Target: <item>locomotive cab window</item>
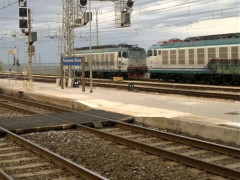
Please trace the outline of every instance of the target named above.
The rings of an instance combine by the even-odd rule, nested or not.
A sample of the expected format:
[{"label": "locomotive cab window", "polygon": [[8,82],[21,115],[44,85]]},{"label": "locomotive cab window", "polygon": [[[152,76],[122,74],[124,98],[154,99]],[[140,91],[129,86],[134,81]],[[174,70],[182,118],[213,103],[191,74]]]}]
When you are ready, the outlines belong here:
[{"label": "locomotive cab window", "polygon": [[157,56],[157,50],[154,50],[154,56]]},{"label": "locomotive cab window", "polygon": [[141,48],[136,48],[138,49],[132,49],[128,51],[128,58],[133,59],[142,59],[146,58],[146,51],[145,50]]},{"label": "locomotive cab window", "polygon": [[120,52],[118,52],[118,57],[122,57],[122,53]]},{"label": "locomotive cab window", "polygon": [[135,50],[131,50],[129,51],[128,52],[129,58],[137,58],[138,56],[138,52]]},{"label": "locomotive cab window", "polygon": [[146,55],[151,56],[152,56],[152,50],[148,50],[148,54]]},{"label": "locomotive cab window", "polygon": [[127,58],[127,52],[123,52],[122,55],[124,58]]}]

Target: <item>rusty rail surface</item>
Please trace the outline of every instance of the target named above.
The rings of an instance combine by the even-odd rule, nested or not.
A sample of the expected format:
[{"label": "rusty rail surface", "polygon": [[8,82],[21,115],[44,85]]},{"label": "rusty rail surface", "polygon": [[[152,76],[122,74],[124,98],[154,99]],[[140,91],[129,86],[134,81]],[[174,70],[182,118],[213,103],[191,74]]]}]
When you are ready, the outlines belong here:
[{"label": "rusty rail surface", "polygon": [[161,156],[167,159],[179,162],[189,166],[204,170],[225,177],[238,180],[240,176],[240,172],[236,170],[228,168],[215,164],[208,162],[203,161],[192,157],[179,154],[171,151],[165,150],[165,149],[152,146],[146,144],[131,140],[104,132],[88,127],[80,125],[77,125],[77,129],[90,132],[91,133],[95,134],[108,140],[116,142],[130,147],[139,149],[146,152],[156,155]]},{"label": "rusty rail surface", "polygon": [[148,135],[150,135],[161,138],[176,142],[182,143],[184,144],[193,146],[209,150],[221,153],[228,155],[231,155],[236,157],[240,157],[240,149],[230,147],[204,141],[196,139],[170,133],[161,131],[158,131],[151,129],[134,125],[121,122],[114,122],[115,126],[121,128]]},{"label": "rusty rail surface", "polygon": [[35,102],[21,98],[18,98],[14,97],[1,94],[0,93],[0,98],[7,100],[13,101],[15,102],[22,103],[24,104],[33,106],[48,110],[50,110],[56,112],[71,112],[71,111],[66,109],[54,106],[41,103],[37,102]]},{"label": "rusty rail surface", "polygon": [[[210,92],[195,90],[176,89],[170,88],[151,87],[143,86],[134,86],[133,90],[131,91],[137,91],[150,92],[168,94],[174,94],[191,96],[198,97],[212,98],[216,98],[232,100],[240,100],[240,96],[239,93],[232,93],[214,92]],[[127,84],[109,83],[103,83],[93,82],[93,85],[99,87],[114,88],[118,89],[129,90],[129,86]],[[86,83],[86,85],[89,85],[89,83]]]},{"label": "rusty rail surface", "polygon": [[[107,83],[127,85],[131,82],[136,86],[142,86],[158,88],[178,89],[195,90],[213,91],[232,92],[239,93],[240,91],[240,87],[234,86],[222,86],[199,84],[191,84],[170,82],[164,82],[140,80],[135,80],[129,81],[131,80],[118,81],[114,81],[110,79],[99,79],[95,78],[92,80],[96,83]],[[38,75],[33,75],[33,79],[35,79],[35,81],[42,82],[55,83],[58,76]],[[8,78],[8,74],[4,73],[0,73],[0,78]],[[23,75],[19,74],[16,75],[17,79],[22,80],[24,79]],[[86,78],[86,82],[89,82],[89,78]],[[15,77],[16,76],[12,77],[15,78]]]},{"label": "rusty rail surface", "polygon": [[39,114],[37,112],[30,110],[28,110],[24,108],[22,108],[18,106],[14,106],[6,103],[0,102],[1,107],[5,107],[5,108],[13,110],[13,111],[17,111],[23,113],[32,114],[30,115]]},{"label": "rusty rail surface", "polygon": [[60,166],[65,168],[74,174],[83,177],[84,179],[91,180],[106,180],[106,178],[86,168],[68,160],[68,159],[62,157],[48,150],[43,148],[38,145],[31,142],[5,129],[0,127],[0,130],[6,133],[6,136],[10,139],[11,139],[17,143],[22,145],[28,149],[52,161]]},{"label": "rusty rail surface", "polygon": [[3,180],[13,180],[12,177],[11,177],[5,173],[1,168],[0,170],[0,179]]}]

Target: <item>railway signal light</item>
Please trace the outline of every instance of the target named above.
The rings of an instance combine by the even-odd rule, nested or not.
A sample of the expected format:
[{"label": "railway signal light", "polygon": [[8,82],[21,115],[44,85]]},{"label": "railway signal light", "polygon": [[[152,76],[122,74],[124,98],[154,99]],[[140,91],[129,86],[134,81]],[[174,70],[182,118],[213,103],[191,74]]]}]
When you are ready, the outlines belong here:
[{"label": "railway signal light", "polygon": [[19,10],[19,28],[22,29],[27,29],[28,27],[28,11],[27,4],[27,0],[18,0]]},{"label": "railway signal light", "polygon": [[28,16],[28,9],[24,7],[20,7],[19,10],[19,17],[22,18],[27,18]]},{"label": "railway signal light", "polygon": [[127,4],[127,8],[132,8],[134,3],[134,1],[130,0],[128,0],[126,6]]},{"label": "railway signal light", "polygon": [[82,6],[86,6],[87,4],[87,0],[80,0],[80,5]]},{"label": "railway signal light", "polygon": [[22,29],[27,29],[28,27],[28,20],[24,19],[20,19],[19,22],[19,28]]}]

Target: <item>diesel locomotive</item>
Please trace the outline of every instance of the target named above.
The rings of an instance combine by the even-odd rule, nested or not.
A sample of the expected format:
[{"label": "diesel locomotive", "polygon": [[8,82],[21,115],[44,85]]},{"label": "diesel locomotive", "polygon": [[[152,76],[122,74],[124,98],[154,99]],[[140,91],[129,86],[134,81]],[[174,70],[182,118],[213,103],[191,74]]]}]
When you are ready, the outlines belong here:
[{"label": "diesel locomotive", "polygon": [[146,71],[147,73],[146,57],[146,53],[145,49],[141,48],[136,45],[118,44],[120,45],[111,45],[97,46],[93,46],[91,50],[91,56],[90,53],[89,47],[77,48],[75,50],[75,55],[82,56],[85,60],[85,66],[87,71],[89,70],[90,60],[92,61],[93,77],[101,77],[110,78],[116,76],[121,76],[125,78],[135,79],[140,78],[144,78]]}]

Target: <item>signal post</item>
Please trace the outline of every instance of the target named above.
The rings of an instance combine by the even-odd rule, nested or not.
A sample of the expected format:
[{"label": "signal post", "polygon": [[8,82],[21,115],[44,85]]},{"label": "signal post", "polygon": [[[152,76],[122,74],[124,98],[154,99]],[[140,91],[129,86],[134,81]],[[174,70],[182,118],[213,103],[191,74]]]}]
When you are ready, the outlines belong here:
[{"label": "signal post", "polygon": [[[31,11],[27,6],[27,0],[18,0],[19,6],[19,27],[23,33],[27,36],[28,36],[28,63],[29,69],[28,67],[29,82],[29,86],[30,90],[33,86],[32,72],[32,57],[35,53],[35,46],[33,46],[34,41],[37,41],[37,34],[36,32],[32,32],[31,26]],[[28,30],[27,32],[25,31]]]}]

